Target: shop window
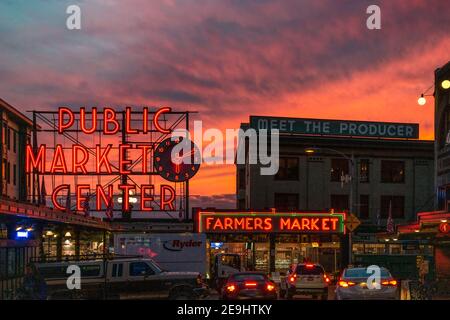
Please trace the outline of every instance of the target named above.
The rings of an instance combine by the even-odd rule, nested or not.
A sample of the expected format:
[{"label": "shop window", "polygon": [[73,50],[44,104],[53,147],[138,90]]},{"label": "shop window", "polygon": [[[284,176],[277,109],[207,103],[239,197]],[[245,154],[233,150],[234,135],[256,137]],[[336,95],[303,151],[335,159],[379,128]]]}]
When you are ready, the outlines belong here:
[{"label": "shop window", "polygon": [[365,244],[365,254],[384,254],[385,252],[385,245],[383,244]]},{"label": "shop window", "polygon": [[332,182],[340,182],[341,180],[341,176],[345,175],[344,176],[349,174],[349,160],[341,158],[337,158],[339,159],[331,159],[331,175],[330,177]]},{"label": "shop window", "polygon": [[330,202],[331,208],[335,210],[336,211],[348,211],[349,207],[349,199],[348,195],[331,195]]},{"label": "shop window", "polygon": [[360,195],[359,213],[359,217],[362,219],[368,219],[369,217],[369,195]]},{"label": "shop window", "polygon": [[361,183],[365,183],[369,182],[369,159],[361,159],[360,161],[359,180]]},{"label": "shop window", "polygon": [[275,177],[276,180],[293,180],[291,181],[299,180],[299,160],[298,158],[288,157],[280,157],[279,162],[279,169]]},{"label": "shop window", "polygon": [[404,196],[391,196],[383,195],[385,196],[381,196],[380,201],[381,218],[387,219],[389,215],[389,210],[390,204],[392,207],[392,217],[393,219],[397,218],[402,219],[404,218],[404,203],[405,201]]},{"label": "shop window", "polygon": [[405,181],[405,165],[404,161],[403,161],[382,160],[381,163],[381,182],[386,183],[404,183]]},{"label": "shop window", "polygon": [[131,263],[130,264],[129,275],[132,276],[145,276],[152,275],[155,273],[154,272],[150,266],[147,263],[143,262],[133,262]]},{"label": "shop window", "polygon": [[394,245],[390,245],[389,248],[390,252],[388,253],[393,254],[401,254],[401,246],[400,244],[396,244]]},{"label": "shop window", "polygon": [[299,204],[299,196],[298,194],[280,193],[275,193],[274,198],[274,205],[277,210],[282,211],[293,211],[298,210]]}]

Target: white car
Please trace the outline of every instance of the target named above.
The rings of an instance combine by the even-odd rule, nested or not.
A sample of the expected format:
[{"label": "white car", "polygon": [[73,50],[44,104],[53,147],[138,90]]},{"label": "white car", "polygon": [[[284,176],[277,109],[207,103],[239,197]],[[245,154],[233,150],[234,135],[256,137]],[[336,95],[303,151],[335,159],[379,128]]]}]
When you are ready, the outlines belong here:
[{"label": "white car", "polygon": [[393,277],[389,271],[385,268],[380,268],[380,286],[369,286],[367,283],[373,273],[367,271],[367,269],[358,267],[359,268],[346,268],[343,272],[337,284],[335,292],[335,296],[337,300],[393,300],[398,299],[398,282]]},{"label": "white car", "polygon": [[284,295],[288,299],[292,299],[294,295],[311,295],[315,299],[320,296],[324,300],[328,300],[328,288],[330,281],[329,277],[326,274],[323,267],[319,264],[307,263],[300,263],[298,264],[293,264],[290,268],[281,286],[280,295]]}]

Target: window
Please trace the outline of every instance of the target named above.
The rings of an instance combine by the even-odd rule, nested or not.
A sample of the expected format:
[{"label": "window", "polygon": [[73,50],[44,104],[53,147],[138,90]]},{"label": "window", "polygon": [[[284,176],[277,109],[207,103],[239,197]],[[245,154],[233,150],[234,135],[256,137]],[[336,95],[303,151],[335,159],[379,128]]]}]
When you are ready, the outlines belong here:
[{"label": "window", "polygon": [[341,176],[344,175],[348,175],[349,173],[349,160],[339,158],[341,159],[331,159],[331,181],[334,182],[340,182],[341,180]]},{"label": "window", "polygon": [[17,135],[16,131],[13,131],[13,152],[16,153],[17,151]]},{"label": "window", "polygon": [[381,196],[380,211],[380,216],[385,219],[388,218],[389,214],[389,209],[391,203],[392,209],[392,219],[399,218],[401,219],[404,218],[404,196],[391,196],[383,195],[385,196]]},{"label": "window", "polygon": [[331,195],[331,208],[335,210],[336,211],[344,211],[344,210],[348,211],[349,207],[349,199],[348,195]]},{"label": "window", "polygon": [[360,195],[359,215],[359,217],[362,219],[368,219],[369,217],[369,195]]},{"label": "window", "polygon": [[15,163],[13,166],[13,185],[15,186],[17,182],[17,167]]},{"label": "window", "polygon": [[403,161],[382,160],[381,163],[381,182],[386,183],[404,183],[405,179],[405,165],[404,161]]},{"label": "window", "polygon": [[11,146],[10,139],[11,141],[11,131],[9,127],[7,129],[7,138],[6,136],[7,142],[6,140],[7,144],[7,149],[10,150]]},{"label": "window", "polygon": [[81,277],[96,277],[100,276],[100,274],[101,268],[99,264],[94,264],[96,265],[81,265],[80,268],[81,273]]},{"label": "window", "polygon": [[298,210],[299,195],[297,194],[287,194],[275,193],[274,198],[274,205],[277,210],[282,211],[293,211]]},{"label": "window", "polygon": [[299,178],[299,160],[300,159],[296,158],[281,157],[279,160],[279,169],[275,177],[276,180],[298,180]]},{"label": "window", "polygon": [[11,174],[10,169],[11,171],[10,162],[7,162],[6,173],[6,178],[8,185],[10,182],[10,178]]},{"label": "window", "polygon": [[130,267],[129,272],[130,276],[144,276],[153,275],[154,273],[153,269],[146,263],[144,262],[132,262],[134,263],[130,263]]},{"label": "window", "polygon": [[360,162],[360,172],[359,170],[360,177],[359,181],[362,183],[366,183],[369,182],[369,159],[361,159]]},{"label": "window", "polygon": [[119,264],[115,263],[114,265],[113,263],[112,273],[112,277],[122,277],[123,273],[123,264],[121,263]]},{"label": "window", "polygon": [[321,275],[325,273],[324,270],[321,266],[313,265],[298,265],[296,269],[296,274],[299,275]]}]

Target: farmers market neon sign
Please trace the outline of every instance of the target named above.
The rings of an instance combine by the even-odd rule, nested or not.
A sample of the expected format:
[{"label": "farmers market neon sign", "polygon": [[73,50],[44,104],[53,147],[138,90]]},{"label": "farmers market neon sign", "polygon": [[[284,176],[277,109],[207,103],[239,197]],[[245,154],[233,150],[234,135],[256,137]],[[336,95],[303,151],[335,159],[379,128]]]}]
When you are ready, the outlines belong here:
[{"label": "farmers market neon sign", "polygon": [[345,233],[345,213],[280,213],[258,212],[199,212],[197,219],[197,232],[216,233],[266,233],[270,232],[279,233]]}]

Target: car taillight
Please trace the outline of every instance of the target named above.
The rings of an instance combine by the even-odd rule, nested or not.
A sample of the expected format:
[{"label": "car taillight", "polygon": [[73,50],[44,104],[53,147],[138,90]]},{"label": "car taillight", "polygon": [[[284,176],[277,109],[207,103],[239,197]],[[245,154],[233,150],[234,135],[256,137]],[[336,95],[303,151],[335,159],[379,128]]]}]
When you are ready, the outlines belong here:
[{"label": "car taillight", "polygon": [[245,287],[256,287],[257,285],[257,283],[255,282],[245,282]]},{"label": "car taillight", "polygon": [[226,287],[226,291],[230,293],[232,293],[236,291],[237,290],[237,286],[234,284],[227,284]]},{"label": "car taillight", "polygon": [[381,284],[385,286],[397,286],[397,281],[395,280],[385,280],[387,281],[382,281]]},{"label": "car taillight", "polygon": [[323,276],[326,283],[329,283],[330,281],[330,280],[325,273]]},{"label": "car taillight", "polygon": [[269,283],[267,283],[266,287],[267,291],[272,291],[276,288],[275,287],[273,284]]},{"label": "car taillight", "polygon": [[315,266],[312,264],[306,264],[306,267],[308,268],[312,268]]},{"label": "car taillight", "polygon": [[339,286],[345,288],[355,285],[355,283],[350,281],[348,281],[340,280],[338,283]]},{"label": "car taillight", "polygon": [[296,275],[293,275],[289,277],[288,280],[291,284],[294,284],[296,281],[296,277],[297,279]]}]

